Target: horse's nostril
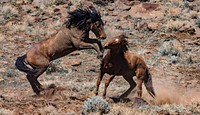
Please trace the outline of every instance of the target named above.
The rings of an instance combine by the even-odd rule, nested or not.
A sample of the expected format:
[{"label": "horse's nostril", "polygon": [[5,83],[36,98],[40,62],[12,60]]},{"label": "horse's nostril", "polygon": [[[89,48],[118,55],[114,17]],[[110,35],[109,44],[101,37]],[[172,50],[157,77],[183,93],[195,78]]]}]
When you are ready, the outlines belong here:
[{"label": "horse's nostril", "polygon": [[104,36],[100,36],[101,39],[106,39],[106,35],[102,35]]}]

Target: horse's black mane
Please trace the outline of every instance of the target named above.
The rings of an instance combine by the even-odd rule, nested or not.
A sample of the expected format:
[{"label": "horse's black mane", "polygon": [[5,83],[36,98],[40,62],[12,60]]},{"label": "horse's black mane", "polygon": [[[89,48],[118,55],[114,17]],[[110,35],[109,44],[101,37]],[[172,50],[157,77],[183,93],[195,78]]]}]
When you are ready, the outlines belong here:
[{"label": "horse's black mane", "polygon": [[126,39],[126,43],[122,46],[122,51],[124,52],[128,50],[129,44],[128,46],[128,41]]},{"label": "horse's black mane", "polygon": [[77,9],[71,12],[68,12],[69,16],[68,15],[68,20],[63,24],[65,24],[67,28],[71,28],[71,26],[72,26],[76,27],[80,29],[84,28],[87,20],[90,19],[91,19],[92,22],[99,21],[103,23],[103,21],[102,21],[100,13],[96,11],[96,10],[93,6],[85,7],[85,9],[82,5],[82,7],[80,7]]},{"label": "horse's black mane", "polygon": [[128,38],[128,37],[122,34],[122,35],[119,36],[119,37],[121,40],[120,39],[121,43],[121,49],[123,52],[127,51],[129,46],[127,38]]}]

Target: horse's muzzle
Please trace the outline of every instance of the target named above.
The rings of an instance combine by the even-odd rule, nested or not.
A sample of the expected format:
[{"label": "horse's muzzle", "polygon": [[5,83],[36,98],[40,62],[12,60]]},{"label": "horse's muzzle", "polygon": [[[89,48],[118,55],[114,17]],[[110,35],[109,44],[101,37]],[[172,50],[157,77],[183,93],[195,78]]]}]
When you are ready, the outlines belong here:
[{"label": "horse's muzzle", "polygon": [[100,35],[99,38],[102,39],[106,39],[107,38],[106,34],[102,34],[104,35]]}]

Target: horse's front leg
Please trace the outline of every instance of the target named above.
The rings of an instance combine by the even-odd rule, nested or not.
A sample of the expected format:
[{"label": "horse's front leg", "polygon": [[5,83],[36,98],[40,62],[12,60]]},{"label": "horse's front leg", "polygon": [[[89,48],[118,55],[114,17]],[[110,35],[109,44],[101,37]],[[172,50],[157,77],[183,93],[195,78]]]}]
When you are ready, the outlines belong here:
[{"label": "horse's front leg", "polygon": [[103,95],[104,100],[106,97],[107,88],[112,80],[114,79],[115,75],[111,75],[107,80],[105,83],[105,85]]},{"label": "horse's front leg", "polygon": [[90,43],[98,46],[95,46],[99,49],[97,49],[98,57],[96,58],[102,58],[103,56],[104,49],[102,45],[100,40],[96,39],[92,39],[88,38],[89,39],[85,39],[85,42]]},{"label": "horse's front leg", "polygon": [[[78,45],[77,48],[78,50],[87,49],[94,49],[98,54],[97,58],[99,59],[103,57],[103,48],[101,48],[97,45],[99,44],[93,43],[89,43],[81,41]],[[75,46],[76,46],[76,45],[75,44]],[[102,50],[101,51],[101,49],[102,49]]]},{"label": "horse's front leg", "polygon": [[94,95],[98,95],[99,87],[103,77],[105,73],[101,70],[100,71],[98,78],[96,82],[96,88],[94,93],[96,94]]}]

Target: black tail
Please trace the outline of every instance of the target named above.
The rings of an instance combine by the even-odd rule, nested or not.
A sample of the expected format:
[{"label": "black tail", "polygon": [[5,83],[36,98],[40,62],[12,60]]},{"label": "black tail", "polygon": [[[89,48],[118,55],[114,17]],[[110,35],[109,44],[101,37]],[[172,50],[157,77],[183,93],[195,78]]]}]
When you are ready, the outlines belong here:
[{"label": "black tail", "polygon": [[36,70],[28,67],[26,63],[25,65],[26,61],[25,63],[26,55],[24,55],[22,56],[17,58],[16,62],[15,63],[16,68],[19,70],[28,74],[33,74],[37,71]]},{"label": "black tail", "polygon": [[148,93],[154,98],[155,98],[156,94],[155,94],[153,86],[152,79],[151,75],[148,69],[147,68],[145,75],[145,77],[144,84],[146,88]]}]

